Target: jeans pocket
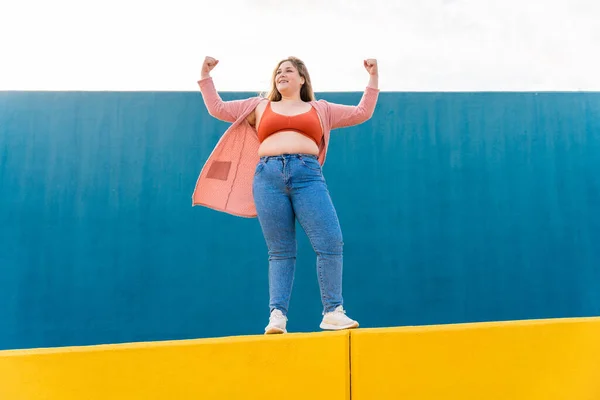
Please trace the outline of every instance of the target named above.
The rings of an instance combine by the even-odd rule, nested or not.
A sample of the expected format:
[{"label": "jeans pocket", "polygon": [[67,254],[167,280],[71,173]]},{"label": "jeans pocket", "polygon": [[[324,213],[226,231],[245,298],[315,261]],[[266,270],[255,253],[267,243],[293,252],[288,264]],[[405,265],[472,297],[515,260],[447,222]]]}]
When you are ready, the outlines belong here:
[{"label": "jeans pocket", "polygon": [[300,160],[303,165],[304,166],[311,170],[316,171],[321,171],[321,166],[318,160],[314,158],[310,157],[300,157]]},{"label": "jeans pocket", "polygon": [[255,171],[254,176],[255,176],[259,175],[262,170],[264,169],[265,163],[265,162],[261,160],[257,165],[255,169]]}]

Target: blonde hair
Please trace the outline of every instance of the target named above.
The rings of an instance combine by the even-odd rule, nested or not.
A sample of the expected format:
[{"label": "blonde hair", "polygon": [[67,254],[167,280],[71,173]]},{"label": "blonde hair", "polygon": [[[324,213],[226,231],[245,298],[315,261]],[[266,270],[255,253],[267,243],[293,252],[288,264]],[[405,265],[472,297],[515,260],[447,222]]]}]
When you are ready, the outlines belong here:
[{"label": "blonde hair", "polygon": [[276,79],[277,71],[284,62],[289,61],[295,67],[299,74],[305,81],[301,88],[300,93],[301,100],[305,102],[315,101],[315,98],[309,74],[306,66],[303,61],[295,57],[290,56],[286,59],[280,61],[277,65],[272,74],[271,87],[270,91],[266,97],[271,101],[280,101],[282,97],[276,86]]}]

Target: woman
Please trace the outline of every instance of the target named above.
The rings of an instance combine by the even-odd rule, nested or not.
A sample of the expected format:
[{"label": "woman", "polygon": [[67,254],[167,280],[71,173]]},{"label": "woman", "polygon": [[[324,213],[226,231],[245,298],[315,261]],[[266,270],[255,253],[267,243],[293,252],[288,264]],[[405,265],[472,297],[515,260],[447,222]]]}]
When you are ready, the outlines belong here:
[{"label": "woman", "polygon": [[286,333],[287,313],[293,283],[296,259],[296,245],[295,222],[296,218],[307,235],[317,255],[317,271],[323,307],[322,330],[336,330],[355,328],[360,324],[345,315],[342,294],[342,279],[343,241],[339,222],[322,171],[332,129],[360,124],[372,116],[379,95],[377,62],[373,59],[364,60],[364,66],[371,78],[358,106],[348,106],[315,100],[309,74],[304,63],[295,57],[280,61],[273,72],[271,90],[267,98],[255,97],[249,99],[223,102],[215,90],[210,73],[219,61],[206,56],[198,83],[209,114],[219,119],[233,123],[218,143],[201,172],[193,196],[193,205],[202,205],[239,216],[250,217],[257,216],[268,248],[269,263],[270,318],[265,334]]}]

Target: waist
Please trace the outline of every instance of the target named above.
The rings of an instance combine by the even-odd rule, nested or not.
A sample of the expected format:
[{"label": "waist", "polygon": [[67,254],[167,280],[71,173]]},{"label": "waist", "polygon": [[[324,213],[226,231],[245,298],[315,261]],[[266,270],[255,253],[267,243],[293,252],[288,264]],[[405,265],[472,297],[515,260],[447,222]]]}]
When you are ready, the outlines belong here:
[{"label": "waist", "polygon": [[282,153],[284,154],[274,155],[268,155],[260,156],[260,161],[267,162],[265,161],[274,160],[281,160],[279,161],[286,160],[294,159],[310,158],[314,159],[318,161],[318,156],[312,154],[300,153]]},{"label": "waist", "polygon": [[258,156],[302,153],[303,154],[311,154],[315,155],[319,154],[319,146],[311,139],[300,133],[289,131],[286,131],[277,133],[270,137],[260,144],[258,151]]}]

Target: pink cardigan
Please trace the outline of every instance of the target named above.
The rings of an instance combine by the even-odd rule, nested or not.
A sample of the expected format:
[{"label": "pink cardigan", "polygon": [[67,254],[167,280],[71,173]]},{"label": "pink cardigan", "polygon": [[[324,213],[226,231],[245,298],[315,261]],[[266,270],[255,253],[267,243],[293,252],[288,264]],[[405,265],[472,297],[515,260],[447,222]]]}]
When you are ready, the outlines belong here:
[{"label": "pink cardigan", "polygon": [[[192,197],[192,206],[200,205],[241,217],[257,217],[252,192],[252,184],[256,166],[259,161],[258,150],[260,145],[256,131],[245,119],[264,98],[259,97],[223,102],[217,92],[211,77],[197,81],[209,114],[218,119],[232,123],[217,143],[200,173]],[[349,106],[330,103],[324,100],[313,101],[309,103],[317,110],[323,128],[324,138],[319,147],[319,161],[322,166],[325,161],[331,130],[360,124],[372,117],[378,98],[379,89],[367,87],[358,106]]]}]

